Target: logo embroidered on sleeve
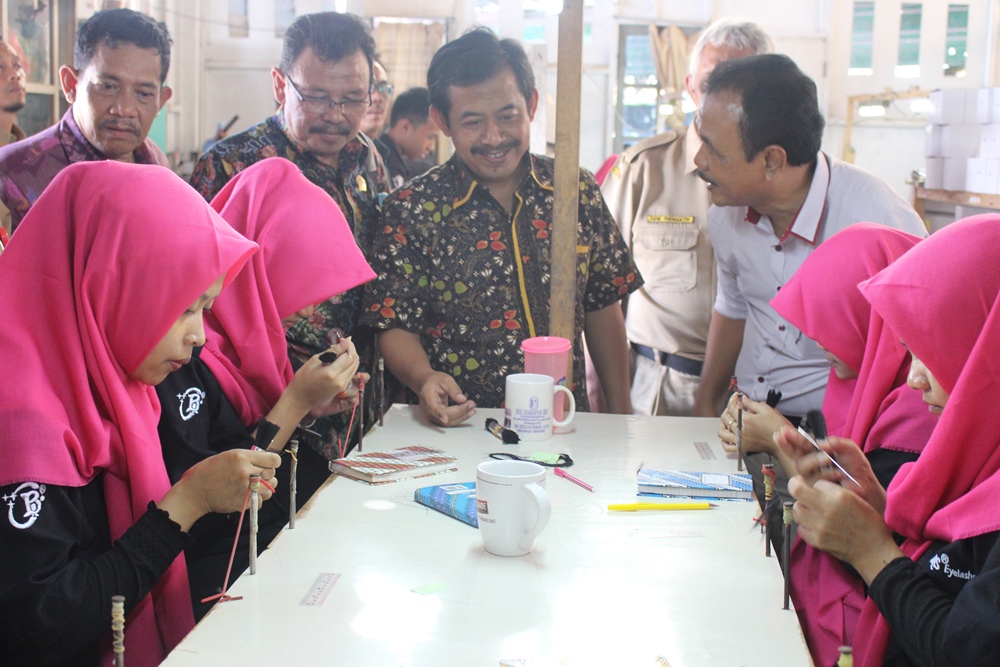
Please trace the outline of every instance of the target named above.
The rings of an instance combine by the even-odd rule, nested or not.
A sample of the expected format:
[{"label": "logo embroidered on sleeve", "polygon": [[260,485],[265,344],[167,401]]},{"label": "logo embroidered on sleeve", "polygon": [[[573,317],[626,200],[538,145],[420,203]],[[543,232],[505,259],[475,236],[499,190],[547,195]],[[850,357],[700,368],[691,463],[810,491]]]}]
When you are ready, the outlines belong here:
[{"label": "logo embroidered on sleeve", "polygon": [[[3,496],[3,500],[7,503],[9,509],[8,515],[11,525],[19,529],[27,529],[35,523],[40,513],[46,488],[44,484],[38,484],[34,482],[24,482],[11,493]],[[23,501],[23,511],[22,509],[19,500]]]},{"label": "logo embroidered on sleeve", "polygon": [[179,413],[181,418],[186,422],[198,414],[204,402],[206,395],[205,391],[193,386],[177,396],[179,400]]}]

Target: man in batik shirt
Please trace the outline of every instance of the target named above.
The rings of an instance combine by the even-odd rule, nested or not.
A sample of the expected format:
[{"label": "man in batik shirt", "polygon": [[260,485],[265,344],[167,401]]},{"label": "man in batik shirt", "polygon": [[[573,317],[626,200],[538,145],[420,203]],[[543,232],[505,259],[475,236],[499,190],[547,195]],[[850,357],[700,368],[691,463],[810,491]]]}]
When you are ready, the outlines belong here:
[{"label": "man in batik shirt", "polygon": [[156,115],[171,96],[171,89],[163,85],[169,70],[171,39],[164,25],[143,14],[127,9],[112,9],[96,13],[79,28],[75,42],[73,67],[63,65],[59,71],[61,88],[71,106],[58,123],[28,138],[0,149],[0,220],[5,228],[13,232],[41,193],[62,169],[77,162],[111,160],[168,166],[168,161],[160,149],[147,137]]},{"label": "man in batik shirt", "polygon": [[[382,233],[376,235],[370,260],[379,277],[366,287],[367,310],[362,321],[384,330],[378,343],[390,371],[418,395],[425,413],[438,424],[453,425],[473,416],[475,406],[500,407],[504,398],[504,376],[523,371],[521,340],[549,333],[550,236],[552,225],[552,159],[528,153],[530,125],[538,100],[531,68],[521,44],[509,39],[499,40],[489,30],[477,29],[442,47],[433,58],[428,74],[432,118],[457,148],[452,159],[394,191],[384,205]],[[611,412],[630,414],[627,345],[619,300],[642,284],[593,176],[581,170],[578,224],[573,388],[578,408],[588,409],[580,333],[584,329]]]},{"label": "man in batik shirt", "polygon": [[[207,200],[211,200],[236,173],[261,160],[278,156],[294,162],[309,180],[326,191],[340,207],[353,230],[358,245],[367,256],[373,229],[378,225],[380,204],[389,189],[381,159],[372,142],[358,131],[371,99],[375,43],[366,22],[351,14],[324,12],[299,16],[286,32],[280,66],[272,70],[273,88],[279,112],[254,127],[216,143],[196,164],[191,183]],[[313,315],[290,328],[287,336],[293,363],[328,349],[340,335],[351,336],[361,356],[361,370],[371,373],[375,349],[372,335],[354,334],[361,307],[362,288],[356,288],[318,305]],[[332,457],[337,439],[347,439],[348,415],[335,414],[324,418],[311,428],[322,435],[324,455]],[[375,390],[366,392],[366,427],[373,423]]]}]

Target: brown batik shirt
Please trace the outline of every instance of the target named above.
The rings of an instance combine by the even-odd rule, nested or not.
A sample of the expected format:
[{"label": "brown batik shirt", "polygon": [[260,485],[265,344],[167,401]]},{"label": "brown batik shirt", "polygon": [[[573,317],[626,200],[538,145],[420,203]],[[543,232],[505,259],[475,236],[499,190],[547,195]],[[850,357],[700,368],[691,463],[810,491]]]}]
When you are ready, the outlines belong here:
[{"label": "brown batik shirt", "polygon": [[[362,323],[382,329],[400,328],[419,335],[433,369],[453,375],[466,396],[482,407],[500,407],[504,399],[505,375],[523,372],[522,340],[549,333],[549,298],[553,189],[553,159],[530,154],[530,169],[514,194],[514,213],[510,215],[455,155],[446,163],[414,179],[388,196],[382,211],[382,229],[375,234],[369,259],[379,278],[366,285]],[[578,408],[588,409],[581,338],[586,314],[614,304],[643,283],[591,173],[581,169],[576,274],[574,393]]]}]

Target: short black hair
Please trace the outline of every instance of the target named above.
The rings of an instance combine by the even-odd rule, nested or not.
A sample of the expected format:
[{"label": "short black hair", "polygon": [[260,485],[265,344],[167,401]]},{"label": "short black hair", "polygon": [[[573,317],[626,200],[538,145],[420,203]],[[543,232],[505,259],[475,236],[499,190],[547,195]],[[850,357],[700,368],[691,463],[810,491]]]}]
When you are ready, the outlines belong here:
[{"label": "short black hair", "polygon": [[769,145],[779,145],[785,150],[790,166],[813,164],[820,149],[825,122],[818,105],[816,84],[787,56],[778,54],[767,54],[728,60],[717,65],[706,83],[705,96],[725,90],[740,95],[742,110],[739,121],[739,131],[747,161],[751,160]]},{"label": "short black hair", "polygon": [[300,16],[286,29],[279,67],[281,71],[287,73],[305,49],[310,47],[321,60],[337,61],[352,55],[360,50],[368,62],[369,78],[369,87],[374,83],[374,63],[377,57],[377,48],[368,23],[354,14],[333,12],[319,12]]},{"label": "short black hair", "polygon": [[430,102],[428,90],[422,87],[414,87],[398,95],[392,106],[390,117],[390,127],[394,126],[400,121],[407,118],[415,128],[428,122]]},{"label": "short black hair", "polygon": [[535,90],[535,77],[526,53],[520,43],[510,38],[500,39],[489,29],[477,26],[464,33],[461,37],[444,45],[434,54],[428,70],[427,79],[431,106],[438,110],[447,122],[450,110],[449,86],[470,86],[489,80],[508,67],[513,71],[518,87],[528,103]]},{"label": "short black hair", "polygon": [[117,48],[119,43],[128,43],[142,49],[155,49],[160,57],[160,80],[161,86],[165,81],[169,70],[172,44],[172,40],[165,25],[149,16],[129,9],[120,8],[98,11],[78,28],[75,41],[73,66],[78,72],[82,72],[91,62],[99,46],[105,44],[110,48]]}]

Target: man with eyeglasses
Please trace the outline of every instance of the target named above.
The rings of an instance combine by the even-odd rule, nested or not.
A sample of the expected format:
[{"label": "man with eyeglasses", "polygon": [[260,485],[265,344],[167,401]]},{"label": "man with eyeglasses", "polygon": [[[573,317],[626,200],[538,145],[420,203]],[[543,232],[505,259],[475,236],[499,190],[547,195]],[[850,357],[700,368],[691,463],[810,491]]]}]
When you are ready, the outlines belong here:
[{"label": "man with eyeglasses", "polygon": [[153,120],[171,96],[171,89],[164,85],[170,62],[171,39],[164,25],[141,13],[126,9],[98,11],[78,29],[74,49],[74,65],[60,67],[60,82],[64,95],[71,105],[59,123],[33,136],[0,149],[0,215],[6,228],[15,231],[26,213],[47,186],[64,167],[83,161],[113,160],[168,166],[167,158],[148,136]]},{"label": "man with eyeglasses", "polygon": [[394,90],[393,84],[388,81],[388,74],[384,67],[377,60],[374,64],[374,82],[371,99],[371,104],[366,111],[360,130],[368,137],[374,140],[380,133],[385,124],[390,100]]},{"label": "man with eyeglasses", "polygon": [[[371,102],[376,45],[367,24],[354,14],[323,12],[299,16],[286,31],[279,67],[272,69],[273,88],[279,111],[256,126],[218,142],[201,157],[192,174],[191,183],[207,200],[211,200],[234,174],[266,158],[281,157],[294,163],[310,181],[325,190],[337,203],[352,228],[359,247],[367,254],[388,185],[381,157],[370,139],[358,131]],[[313,315],[289,329],[287,336],[293,364],[331,347],[340,336],[351,336],[361,357],[361,371],[371,372],[375,346],[372,334],[354,333],[360,315],[362,288],[356,288],[318,305]],[[359,418],[349,434],[350,413],[337,414],[321,419],[309,428],[320,436],[309,443],[328,458],[334,458],[338,438],[356,444]],[[374,390],[365,393],[369,410],[363,423],[373,424]]]}]

